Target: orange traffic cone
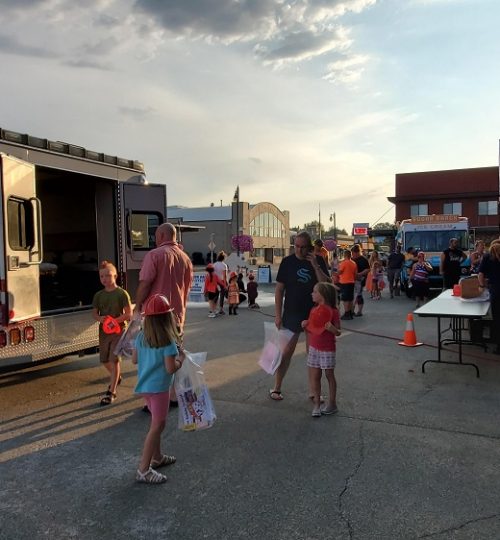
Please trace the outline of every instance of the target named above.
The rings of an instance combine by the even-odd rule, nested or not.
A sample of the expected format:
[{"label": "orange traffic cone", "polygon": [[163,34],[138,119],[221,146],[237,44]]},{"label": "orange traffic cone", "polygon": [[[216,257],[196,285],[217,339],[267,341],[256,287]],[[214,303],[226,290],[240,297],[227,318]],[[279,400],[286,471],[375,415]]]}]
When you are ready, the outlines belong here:
[{"label": "orange traffic cone", "polygon": [[417,341],[416,334],[414,329],[413,318],[413,314],[411,313],[407,315],[406,329],[404,335],[404,341],[397,343],[400,345],[410,347],[414,347],[419,346],[424,344]]}]

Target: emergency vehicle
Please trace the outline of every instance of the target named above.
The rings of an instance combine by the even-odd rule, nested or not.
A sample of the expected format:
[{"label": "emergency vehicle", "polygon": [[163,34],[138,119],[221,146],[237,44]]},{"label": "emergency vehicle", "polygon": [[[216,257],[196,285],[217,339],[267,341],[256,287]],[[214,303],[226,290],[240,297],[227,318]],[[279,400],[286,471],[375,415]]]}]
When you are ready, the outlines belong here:
[{"label": "emergency vehicle", "polygon": [[91,316],[93,296],[101,287],[98,272],[99,264],[103,259],[114,263],[118,271],[118,283],[133,295],[137,287],[139,270],[145,254],[155,246],[154,229],[165,220],[166,198],[166,185],[147,183],[142,163],[94,151],[75,145],[0,129],[0,176],[1,194],[0,219],[0,367],[31,362],[87,350],[98,345],[98,325]]}]

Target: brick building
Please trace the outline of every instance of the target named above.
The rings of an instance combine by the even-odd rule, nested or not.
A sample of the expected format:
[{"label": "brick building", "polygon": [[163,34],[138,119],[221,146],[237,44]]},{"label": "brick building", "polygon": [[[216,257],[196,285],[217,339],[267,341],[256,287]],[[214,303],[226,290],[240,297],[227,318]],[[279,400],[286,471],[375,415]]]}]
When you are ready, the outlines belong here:
[{"label": "brick building", "polygon": [[395,181],[395,196],[387,199],[395,205],[395,217],[397,221],[420,215],[443,214],[456,214],[468,217],[471,230],[475,233],[475,237],[483,239],[487,242],[499,237],[499,217],[498,212],[499,190],[499,167],[483,167],[477,168],[396,174]]}]

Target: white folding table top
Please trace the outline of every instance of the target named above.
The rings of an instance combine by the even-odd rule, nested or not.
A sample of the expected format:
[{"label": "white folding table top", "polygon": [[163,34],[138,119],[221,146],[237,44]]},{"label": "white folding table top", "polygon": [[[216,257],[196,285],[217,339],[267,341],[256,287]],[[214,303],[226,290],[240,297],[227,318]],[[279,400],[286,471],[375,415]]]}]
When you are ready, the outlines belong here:
[{"label": "white folding table top", "polygon": [[459,297],[453,296],[452,289],[446,289],[440,295],[414,311],[414,314],[421,316],[439,316],[462,317],[484,317],[488,312],[490,305],[490,301],[464,301]]}]

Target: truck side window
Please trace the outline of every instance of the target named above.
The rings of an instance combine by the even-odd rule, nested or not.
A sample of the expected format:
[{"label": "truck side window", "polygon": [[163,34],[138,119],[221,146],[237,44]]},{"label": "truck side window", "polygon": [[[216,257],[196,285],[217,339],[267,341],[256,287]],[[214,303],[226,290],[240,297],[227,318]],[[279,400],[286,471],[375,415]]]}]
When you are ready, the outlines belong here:
[{"label": "truck side window", "polygon": [[34,244],[33,211],[32,206],[28,200],[18,198],[10,197],[7,202],[8,240],[11,249],[19,251],[25,250],[29,250]]},{"label": "truck side window", "polygon": [[131,229],[130,234],[132,245],[132,249],[137,250],[149,250],[156,247],[155,236],[156,228],[162,223],[162,219],[160,215],[155,213],[145,213],[133,212],[131,218]]}]

